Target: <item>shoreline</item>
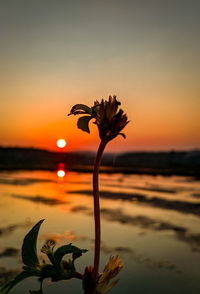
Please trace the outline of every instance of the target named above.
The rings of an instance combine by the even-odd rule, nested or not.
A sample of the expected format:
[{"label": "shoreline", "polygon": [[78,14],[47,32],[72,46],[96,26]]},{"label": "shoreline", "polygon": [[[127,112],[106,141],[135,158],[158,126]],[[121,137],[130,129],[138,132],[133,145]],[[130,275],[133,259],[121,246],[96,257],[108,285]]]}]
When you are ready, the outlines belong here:
[{"label": "shoreline", "polygon": [[[100,170],[100,173],[111,174],[121,173],[122,174],[126,174],[149,175],[156,176],[160,175],[165,176],[183,176],[192,177],[200,180],[200,171],[189,169],[177,168],[176,170],[175,168],[171,169],[146,168],[124,167],[116,167],[102,166]],[[48,167],[46,166],[36,166],[32,167],[14,166],[16,167],[8,166],[9,167],[3,166],[5,167],[0,167],[0,173],[6,171],[35,171],[39,170],[44,171],[57,171],[59,168],[55,166]],[[63,168],[67,171],[83,173],[92,173],[93,169],[93,166],[83,166],[85,165],[80,166],[76,165],[78,166],[70,166]]]}]

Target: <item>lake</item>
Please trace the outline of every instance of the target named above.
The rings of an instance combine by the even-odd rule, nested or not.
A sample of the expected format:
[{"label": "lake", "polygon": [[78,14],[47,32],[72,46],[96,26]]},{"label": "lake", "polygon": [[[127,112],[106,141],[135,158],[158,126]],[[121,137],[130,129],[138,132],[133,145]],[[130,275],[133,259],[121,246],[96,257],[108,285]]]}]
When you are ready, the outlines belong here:
[{"label": "lake", "polygon": [[[143,294],[179,294],[195,294],[200,292],[200,181],[190,177],[184,177],[172,176],[168,177],[144,175],[104,174],[100,174],[102,241],[100,270],[102,271],[110,255],[119,255],[125,264],[119,275],[120,281],[110,293]],[[94,234],[93,211],[93,202],[91,188],[92,176],[88,173],[78,173],[67,171],[64,178],[59,178],[56,172],[44,171],[20,171],[16,172],[0,172],[0,267],[1,271],[0,284],[15,273],[22,265],[20,251],[24,236],[37,221],[45,219],[41,227],[38,242],[38,252],[46,239],[53,239],[57,241],[57,245],[72,243],[79,247],[89,249],[88,253],[84,254],[76,263],[79,271],[83,272],[85,265],[93,265],[93,244]],[[53,283],[47,280],[44,284],[44,293],[63,293],[78,294],[82,293],[80,280],[71,280]],[[22,294],[29,293],[29,289],[39,289],[39,284],[36,278],[29,278],[14,288],[10,294]]]}]

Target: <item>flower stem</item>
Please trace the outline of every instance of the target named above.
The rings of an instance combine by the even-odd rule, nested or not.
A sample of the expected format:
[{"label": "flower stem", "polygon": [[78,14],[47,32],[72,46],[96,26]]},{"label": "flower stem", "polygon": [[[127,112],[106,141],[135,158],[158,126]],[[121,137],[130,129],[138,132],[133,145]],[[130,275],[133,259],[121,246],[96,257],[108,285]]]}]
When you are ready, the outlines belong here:
[{"label": "flower stem", "polygon": [[96,281],[98,277],[99,262],[100,258],[100,248],[101,236],[100,219],[100,215],[99,196],[99,170],[103,153],[105,148],[108,141],[106,140],[101,140],[96,156],[94,165],[93,176],[93,192],[94,210],[95,230],[95,239],[94,258],[94,277]]},{"label": "flower stem", "polygon": [[74,272],[73,275],[74,277],[82,280],[83,279],[83,275],[82,274],[78,272]]}]

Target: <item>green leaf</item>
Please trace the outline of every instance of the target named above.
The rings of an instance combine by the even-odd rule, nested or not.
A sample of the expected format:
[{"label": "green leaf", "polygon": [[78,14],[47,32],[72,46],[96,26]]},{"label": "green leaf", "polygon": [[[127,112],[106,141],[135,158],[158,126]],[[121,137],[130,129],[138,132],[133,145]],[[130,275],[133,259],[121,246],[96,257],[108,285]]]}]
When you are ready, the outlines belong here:
[{"label": "green leaf", "polygon": [[83,104],[77,104],[73,106],[69,114],[67,115],[70,115],[75,114],[73,115],[80,114],[92,114],[92,109],[89,107]]},{"label": "green leaf", "polygon": [[64,255],[69,254],[81,254],[86,252],[89,251],[85,249],[81,249],[75,246],[73,246],[70,242],[70,244],[59,247],[54,253],[54,257],[56,262],[57,262],[59,265]]},{"label": "green leaf", "polygon": [[58,271],[55,267],[55,266],[48,264],[41,266],[41,275],[42,279],[49,278],[51,278],[52,281],[57,281],[62,280],[69,279],[73,277],[71,274],[71,267],[69,272],[67,271],[66,271],[60,267],[60,268]]},{"label": "green leaf", "polygon": [[43,294],[43,292],[40,288],[40,290],[32,290],[28,291],[31,293],[29,294]]},{"label": "green leaf", "polygon": [[0,293],[3,294],[7,294],[12,288],[23,280],[29,277],[33,276],[37,276],[37,274],[33,274],[33,272],[24,271],[23,270],[20,274],[15,277],[16,278],[8,282],[5,286],[0,289]]},{"label": "green leaf", "polygon": [[44,280],[44,278],[53,277],[57,276],[57,272],[54,266],[49,264],[45,264],[41,266],[41,276]]},{"label": "green leaf", "polygon": [[77,123],[78,128],[86,132],[90,133],[89,126],[88,127],[89,123],[89,121],[93,118],[90,116],[84,116],[80,118],[79,119]]},{"label": "green leaf", "polygon": [[30,231],[25,237],[23,242],[22,249],[22,258],[23,262],[25,265],[34,267],[35,265],[39,263],[37,255],[37,240],[38,234],[40,227],[44,220],[40,220]]}]

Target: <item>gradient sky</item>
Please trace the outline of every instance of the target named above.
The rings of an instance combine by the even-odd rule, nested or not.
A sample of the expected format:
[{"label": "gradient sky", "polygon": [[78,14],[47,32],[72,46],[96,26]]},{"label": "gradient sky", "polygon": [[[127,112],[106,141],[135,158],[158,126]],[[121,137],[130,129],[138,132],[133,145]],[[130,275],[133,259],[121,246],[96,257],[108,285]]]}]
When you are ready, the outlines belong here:
[{"label": "gradient sky", "polygon": [[64,137],[67,141],[67,150],[94,150],[98,144],[97,133],[93,125],[89,136],[76,128],[77,117],[66,117],[73,104],[80,103],[91,105],[95,99],[106,98],[110,95],[116,94],[131,121],[125,131],[127,137],[126,142],[120,137],[110,144],[108,150],[146,150],[189,149],[200,148],[200,11],[200,1],[171,0],[167,1],[143,0],[134,1],[122,0],[80,1],[54,0],[0,0],[0,145],[9,146],[28,146],[56,150],[56,140]]}]

